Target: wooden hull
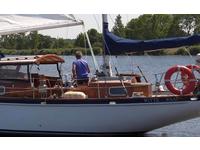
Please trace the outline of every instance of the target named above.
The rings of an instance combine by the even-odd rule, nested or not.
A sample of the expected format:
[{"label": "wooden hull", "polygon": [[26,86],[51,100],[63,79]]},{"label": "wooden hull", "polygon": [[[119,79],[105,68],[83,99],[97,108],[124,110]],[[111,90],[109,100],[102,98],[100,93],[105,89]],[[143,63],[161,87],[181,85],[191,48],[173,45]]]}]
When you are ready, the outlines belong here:
[{"label": "wooden hull", "polygon": [[123,103],[116,103],[112,101],[108,103],[67,103],[50,104],[46,103],[12,103],[0,102],[0,131],[11,132],[37,133],[56,134],[62,133],[63,134],[92,134],[120,134],[125,133],[144,132],[159,128],[170,124],[196,117],[200,115],[200,100],[191,101],[189,97],[188,100],[182,101],[168,101],[164,102],[160,101],[149,102],[153,100],[146,102],[139,102],[135,103],[130,102],[130,100],[127,104],[125,99]]}]

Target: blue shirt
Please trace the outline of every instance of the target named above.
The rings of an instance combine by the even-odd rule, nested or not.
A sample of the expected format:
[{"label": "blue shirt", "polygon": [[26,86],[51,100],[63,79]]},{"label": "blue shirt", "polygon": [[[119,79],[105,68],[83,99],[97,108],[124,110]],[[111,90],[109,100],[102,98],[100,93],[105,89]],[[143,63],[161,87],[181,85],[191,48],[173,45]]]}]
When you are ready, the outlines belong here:
[{"label": "blue shirt", "polygon": [[76,73],[77,79],[81,79],[88,78],[88,73],[89,75],[88,69],[88,65],[86,61],[82,59],[78,59],[74,61],[73,64],[74,65],[76,66]]}]

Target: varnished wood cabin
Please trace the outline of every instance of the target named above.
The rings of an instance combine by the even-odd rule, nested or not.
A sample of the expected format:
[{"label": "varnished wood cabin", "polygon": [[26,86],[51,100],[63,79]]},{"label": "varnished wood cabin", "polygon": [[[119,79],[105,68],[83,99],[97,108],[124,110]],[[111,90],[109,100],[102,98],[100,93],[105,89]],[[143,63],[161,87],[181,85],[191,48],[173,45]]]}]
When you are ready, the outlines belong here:
[{"label": "varnished wood cabin", "polygon": [[[113,99],[118,98],[118,99],[126,97],[126,98],[138,96],[141,97],[152,97],[152,89],[150,83],[142,83],[139,75],[135,74],[122,74],[116,77],[109,77],[111,78],[103,77],[95,77],[91,78],[88,84],[80,85],[75,84],[71,84],[71,81],[63,81],[61,73],[61,66],[63,62],[64,64],[64,59],[56,55],[52,54],[46,54],[48,55],[27,56],[7,57],[0,59],[0,97],[12,97],[33,98],[58,99],[69,99],[62,95],[68,92],[81,92],[85,94],[87,99],[99,99],[109,98]],[[58,74],[57,77],[38,73],[41,68],[41,65],[53,65],[56,70]]]}]

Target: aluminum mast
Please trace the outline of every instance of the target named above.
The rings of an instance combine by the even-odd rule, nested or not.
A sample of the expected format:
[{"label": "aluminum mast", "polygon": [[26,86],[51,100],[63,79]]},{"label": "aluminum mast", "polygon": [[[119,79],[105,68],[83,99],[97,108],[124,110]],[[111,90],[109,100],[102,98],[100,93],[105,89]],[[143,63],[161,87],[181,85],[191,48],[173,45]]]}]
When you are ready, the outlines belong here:
[{"label": "aluminum mast", "polygon": [[108,23],[107,14],[102,14],[102,22],[103,26],[102,24],[103,28],[102,30],[103,34],[103,64],[102,69],[105,76],[110,77],[112,76],[112,73],[110,61],[110,55],[106,55],[105,52],[107,45],[107,44],[104,38],[104,24],[107,24]]}]

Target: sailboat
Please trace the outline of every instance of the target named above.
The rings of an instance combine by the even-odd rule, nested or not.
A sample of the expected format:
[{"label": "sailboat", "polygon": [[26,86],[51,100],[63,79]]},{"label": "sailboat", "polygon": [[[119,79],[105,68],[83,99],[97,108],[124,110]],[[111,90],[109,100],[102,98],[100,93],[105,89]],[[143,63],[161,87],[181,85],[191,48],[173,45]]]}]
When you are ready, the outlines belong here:
[{"label": "sailboat", "polygon": [[[115,35],[108,30],[107,15],[103,15],[103,39],[104,43],[103,66],[101,71],[96,61],[87,33],[86,35],[93,59],[96,70],[95,76],[91,78],[88,84],[80,85],[74,85],[69,81],[63,81],[62,71],[61,67],[64,62],[63,58],[54,54],[30,56],[24,56],[2,57],[0,61],[0,133],[46,134],[83,135],[106,135],[138,133],[142,133],[165,126],[200,116],[200,97],[193,91],[198,88],[197,80],[194,76],[192,70],[184,66],[175,66],[167,73],[165,84],[180,92],[176,94],[173,90],[166,92],[161,91],[157,93],[152,89],[152,83],[146,82],[141,82],[141,74],[124,74],[117,72],[116,76],[112,75],[110,60],[110,54],[114,55],[119,53],[128,52],[155,50],[163,48],[169,48],[195,44],[200,42],[200,36],[196,35],[188,37],[184,37],[161,39],[145,41],[125,39]],[[79,25],[84,25],[83,21],[78,20],[72,15],[67,16],[63,15],[0,15],[0,21],[4,26],[0,27],[0,35],[5,35],[23,32]],[[173,74],[173,71],[182,73],[188,75],[187,81],[190,84],[182,89],[176,89],[171,83],[169,73]],[[40,66],[53,65],[58,74],[56,77],[38,73]]]}]

